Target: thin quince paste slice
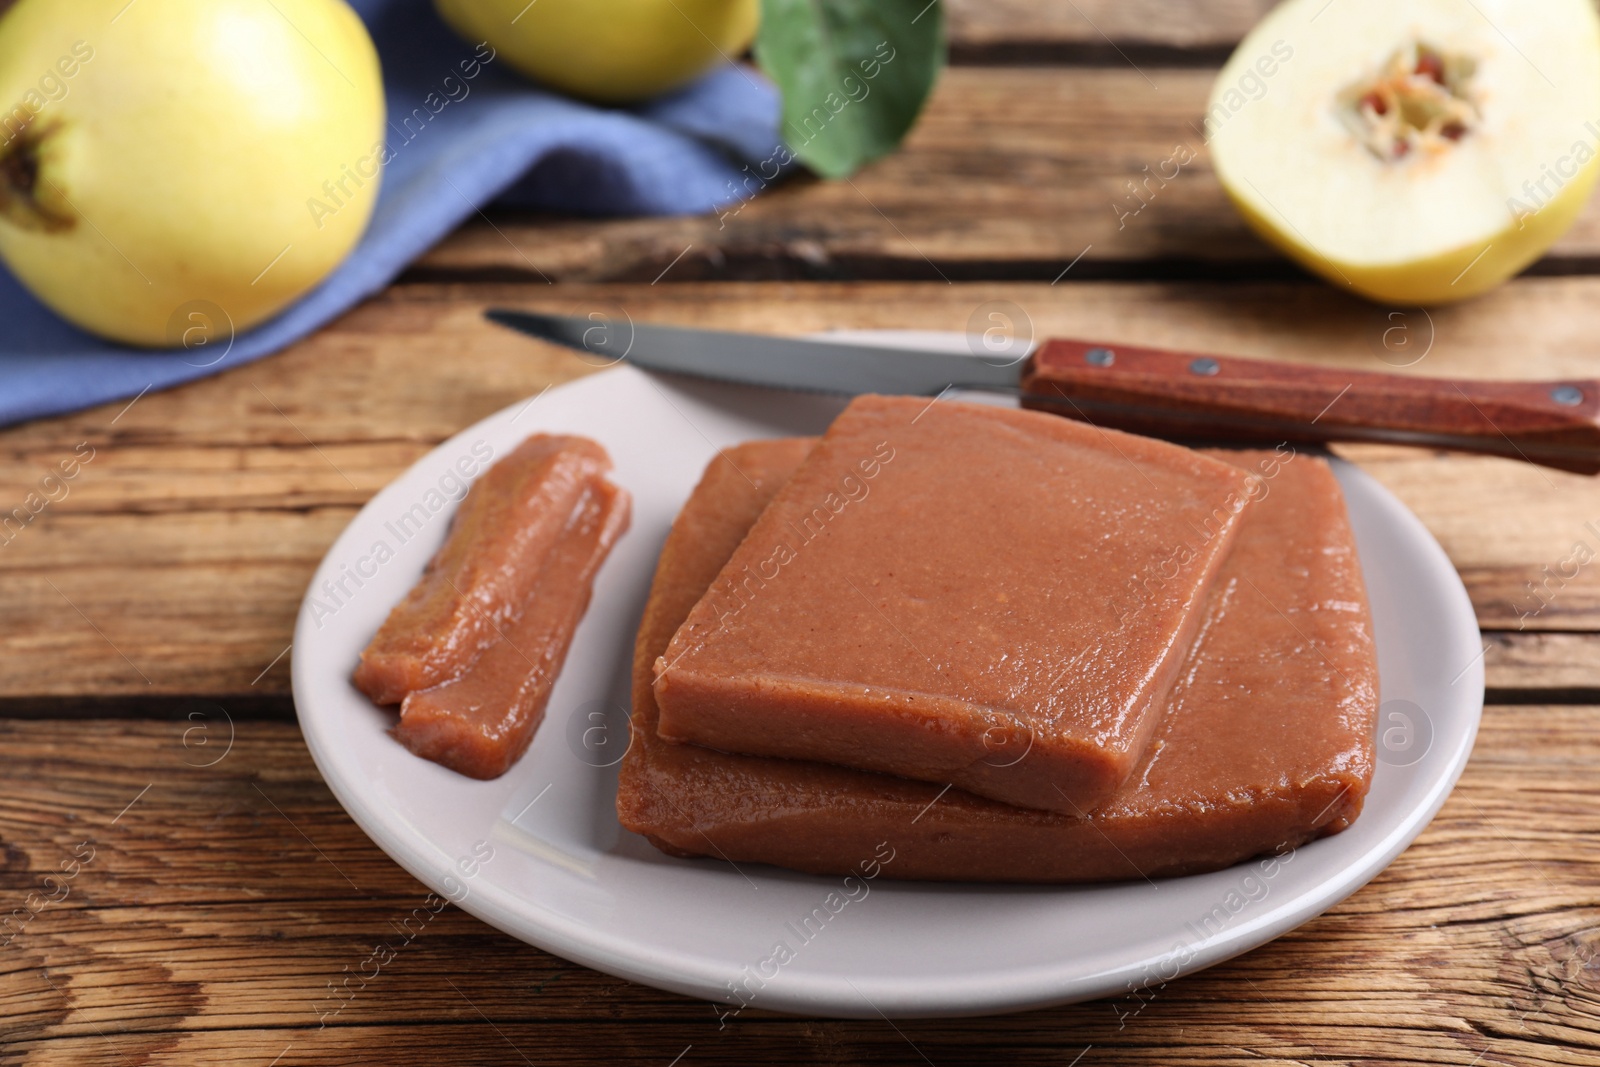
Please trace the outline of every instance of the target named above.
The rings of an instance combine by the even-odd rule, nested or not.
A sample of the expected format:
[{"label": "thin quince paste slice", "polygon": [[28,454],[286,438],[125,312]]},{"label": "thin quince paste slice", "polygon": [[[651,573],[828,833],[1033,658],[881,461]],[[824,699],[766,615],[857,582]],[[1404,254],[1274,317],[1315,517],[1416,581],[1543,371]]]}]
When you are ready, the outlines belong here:
[{"label": "thin quince paste slice", "polygon": [[584,438],[535,435],[493,467],[473,486],[459,508],[446,541],[406,599],[396,607],[364,654],[353,680],[378,703],[401,702],[401,715],[393,735],[411,751],[473,778],[492,778],[504,773],[526,750],[538,726],[575,631],[587,607],[598,570],[629,523],[629,496],[605,478],[611,462],[599,445]]}]

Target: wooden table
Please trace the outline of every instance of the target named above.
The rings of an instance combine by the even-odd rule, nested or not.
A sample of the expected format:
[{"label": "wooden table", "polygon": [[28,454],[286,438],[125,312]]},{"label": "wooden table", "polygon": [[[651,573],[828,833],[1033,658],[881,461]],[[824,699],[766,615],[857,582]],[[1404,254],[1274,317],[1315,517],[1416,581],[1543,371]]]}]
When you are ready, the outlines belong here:
[{"label": "wooden table", "polygon": [[961,328],[987,300],[1020,306],[1038,330],[1374,369],[1403,360],[1382,338],[1398,324],[1419,372],[1481,377],[1594,375],[1600,319],[1600,209],[1593,210],[1530,275],[1466,307],[1389,316],[1295,272],[1242,229],[1201,157],[1132,218],[1125,183],[1184,144],[1204,149],[1197,127],[1214,69],[1270,0],[949,0],[954,62],[905,151],[842,183],[796,178],[727,219],[591,221],[504,215],[466,225],[379,297],[282,355],[185,388],[0,433],[0,503],[8,510],[60,459],[93,453],[68,488],[0,552],[0,905],[37,912],[0,950],[0,1064],[308,1064],[799,1063],[1250,1064],[1273,1063],[1600,1064],[1600,515],[1600,482],[1502,462],[1375,446],[1342,449],[1408,503],[1445,546],[1467,582],[1485,634],[1489,705],[1473,762],[1431,829],[1382,876],[1326,915],[1244,958],[1157,990],[1134,1019],[1110,1001],[980,1021],[818,1022],[750,1011],[720,1032],[712,1006],[595,973],[524,945],[450,907],[325,1028],[328,993],[426,892],[355,828],[316,773],[297,729],[289,693],[291,621],[314,564],[361,504],[441,438],[586,367],[483,322],[490,303],[558,310],[620,302],[637,318],[791,332],[839,326]]}]

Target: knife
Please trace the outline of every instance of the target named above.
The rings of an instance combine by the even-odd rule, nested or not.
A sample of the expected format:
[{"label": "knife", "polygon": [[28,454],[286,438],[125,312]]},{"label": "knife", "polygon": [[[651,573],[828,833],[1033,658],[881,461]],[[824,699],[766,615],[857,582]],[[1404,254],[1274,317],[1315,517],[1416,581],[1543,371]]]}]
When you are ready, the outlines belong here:
[{"label": "knife", "polygon": [[1600,474],[1600,381],[1495,381],[1430,378],[1232,357],[1106,342],[1057,339],[993,356],[695,329],[491,308],[486,317],[513,330],[611,362],[626,360],[644,369],[758,386],[851,395],[874,393],[938,396],[953,389],[1007,392],[1019,396],[1022,406],[1136,433],[1188,441],[1266,442],[1386,442],[1500,456],[1587,475]]}]

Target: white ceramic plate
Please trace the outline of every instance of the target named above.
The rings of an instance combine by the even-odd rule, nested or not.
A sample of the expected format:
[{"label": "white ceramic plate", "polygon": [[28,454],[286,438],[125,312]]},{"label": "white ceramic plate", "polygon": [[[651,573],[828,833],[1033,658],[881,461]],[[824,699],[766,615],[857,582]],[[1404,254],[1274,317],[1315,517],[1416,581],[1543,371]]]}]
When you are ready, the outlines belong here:
[{"label": "white ceramic plate", "polygon": [[[1310,920],[1367,882],[1415,839],[1444,801],[1469,756],[1482,708],[1482,646],[1468,597],[1445,554],[1413,515],[1361,470],[1338,463],[1366,574],[1378,638],[1383,705],[1381,759],[1362,818],[1344,834],[1300,848],[1288,862],[1169,880],[1073,888],[895,883],[881,877],[805,944],[788,931],[839,886],[839,881],[756,866],[669,858],[619,826],[614,815],[615,765],[626,739],[594,734],[596,724],[617,724],[628,703],[630,649],[658,551],[669,525],[716,448],[751,438],[821,432],[841,403],[825,398],[651,377],[624,365],[495,414],[441,445],[373,499],[331,547],[302,606],[293,647],[293,691],[302,728],[317,765],[342,804],[379,846],[430,888],[497,928],[570,960],[660,988],[737,1005],[729,984],[741,981],[758,1008],[845,1017],[977,1015],[1121,994],[1226,960]],[[605,566],[534,744],[521,762],[497,782],[475,782],[411,755],[386,734],[394,713],[374,707],[348,683],[359,653],[443,538],[463,470],[475,472],[535,431],[579,433],[602,441],[634,499],[634,524]],[[760,986],[746,979],[782,939],[794,956]]]}]

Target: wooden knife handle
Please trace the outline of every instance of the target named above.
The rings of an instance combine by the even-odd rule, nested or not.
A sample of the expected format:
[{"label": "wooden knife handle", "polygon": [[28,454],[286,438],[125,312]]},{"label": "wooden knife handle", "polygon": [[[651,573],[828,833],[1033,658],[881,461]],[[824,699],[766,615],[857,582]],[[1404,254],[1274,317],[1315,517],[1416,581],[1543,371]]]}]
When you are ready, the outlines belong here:
[{"label": "wooden knife handle", "polygon": [[1074,340],[1049,340],[1030,356],[1022,378],[1023,406],[1148,435],[1186,439],[1260,442],[1376,440],[1424,445],[1510,457],[1582,474],[1600,474],[1600,380],[1537,382],[1438,379]]}]

